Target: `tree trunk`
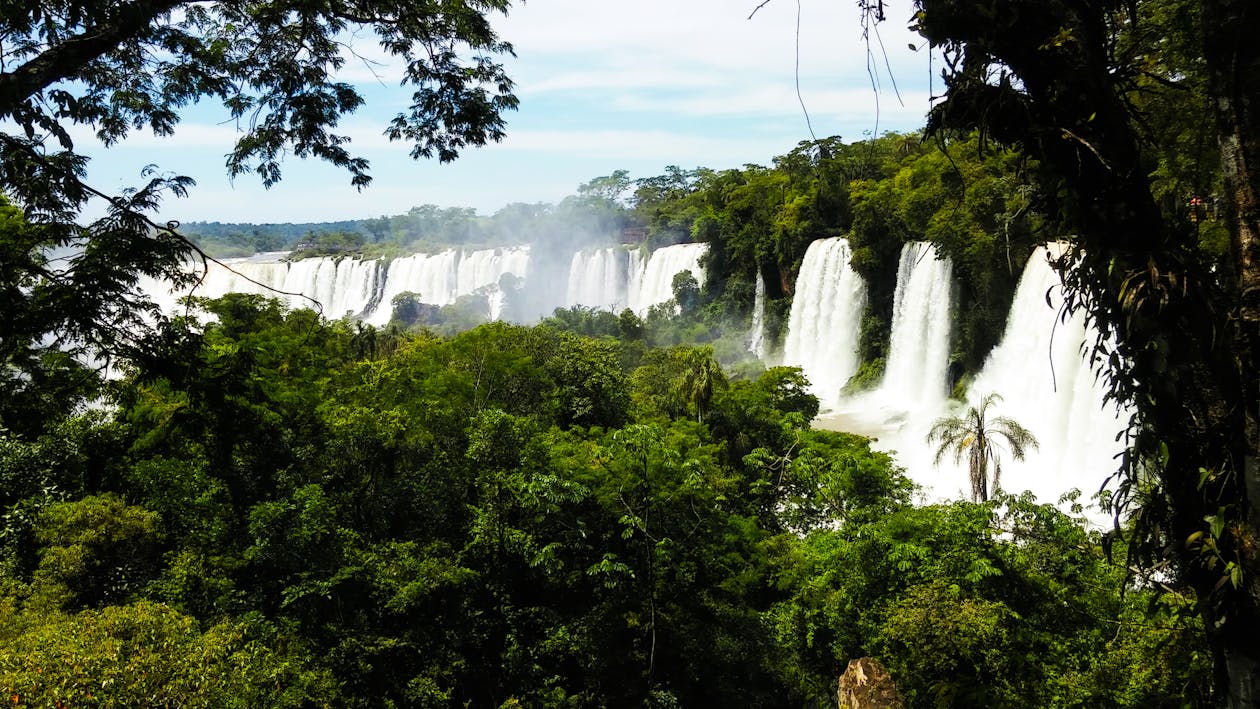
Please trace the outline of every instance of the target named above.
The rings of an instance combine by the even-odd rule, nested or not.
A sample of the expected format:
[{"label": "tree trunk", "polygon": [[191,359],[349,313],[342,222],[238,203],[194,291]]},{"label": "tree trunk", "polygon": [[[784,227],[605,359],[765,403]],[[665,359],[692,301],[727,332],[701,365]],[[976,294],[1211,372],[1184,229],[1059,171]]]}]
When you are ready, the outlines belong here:
[{"label": "tree trunk", "polygon": [[[1214,648],[1226,675],[1218,679],[1225,689],[1229,708],[1260,707],[1260,574],[1260,549],[1256,548],[1260,526],[1260,381],[1260,258],[1260,48],[1260,6],[1253,0],[1202,0],[1204,50],[1220,143],[1226,216],[1230,231],[1238,298],[1234,323],[1238,365],[1240,370],[1243,437],[1246,449],[1241,452],[1240,512],[1234,547],[1242,570],[1239,607],[1220,609],[1234,615],[1220,619],[1234,626],[1214,639]],[[1208,613],[1209,631],[1214,628],[1215,613]]]}]

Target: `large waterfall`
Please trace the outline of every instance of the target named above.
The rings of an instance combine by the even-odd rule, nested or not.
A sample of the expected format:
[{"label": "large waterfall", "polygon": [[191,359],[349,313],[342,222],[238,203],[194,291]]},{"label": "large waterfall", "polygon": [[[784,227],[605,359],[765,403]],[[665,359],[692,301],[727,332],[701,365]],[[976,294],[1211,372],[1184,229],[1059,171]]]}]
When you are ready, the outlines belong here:
[{"label": "large waterfall", "polygon": [[586,249],[576,252],[571,260],[565,302],[567,306],[583,306],[617,312],[626,307],[628,303],[630,269],[630,253],[624,246]]},{"label": "large waterfall", "polygon": [[629,307],[636,313],[642,316],[648,312],[652,306],[667,302],[673,299],[672,281],[676,274],[689,270],[699,283],[703,284],[705,275],[700,263],[701,258],[707,253],[708,245],[701,243],[672,245],[653,251],[643,266],[639,276],[637,267],[630,280],[629,295]]},{"label": "large waterfall", "polygon": [[952,266],[948,260],[939,258],[933,245],[923,242],[908,242],[902,249],[895,294],[889,349],[880,390],[887,399],[900,401],[910,408],[925,408],[936,410],[947,395],[947,374],[950,345]]},{"label": "large waterfall", "polygon": [[[1061,318],[1061,282],[1047,259],[1054,249],[1039,248],[1029,260],[1016,292],[1003,338],[970,385],[966,404],[944,399],[948,351],[949,265],[924,247],[909,244],[902,253],[889,354],[884,382],[878,390],[835,402],[832,413],[818,422],[824,427],[857,432],[876,437],[876,447],[896,452],[898,461],[929,496],[966,497],[969,486],[965,463],[956,466],[948,456],[937,465],[933,460],[935,449],[926,443],[926,436],[937,417],[961,413],[994,392],[1003,398],[988,411],[989,416],[1009,416],[1034,433],[1040,445],[1019,463],[1004,454],[1001,488],[1014,492],[1030,490],[1043,502],[1054,502],[1065,492],[1076,487],[1088,499],[1115,469],[1122,443],[1116,442],[1129,416],[1104,403],[1104,389],[1084,355],[1097,337],[1081,314]],[[810,290],[802,267],[797,297]]]},{"label": "large waterfall", "polygon": [[388,263],[347,257],[314,257],[291,261],[284,260],[285,253],[271,253],[207,264],[206,277],[200,285],[186,292],[173,292],[167,285],[146,281],[141,286],[166,311],[174,310],[176,298],[189,294],[214,298],[229,293],[254,293],[283,299],[292,307],[318,308],[328,319],[351,315],[378,326],[388,323],[392,315],[392,299],[403,292],[417,293],[423,302],[439,306],[453,303],[458,297],[476,292],[486,293],[489,304],[489,318],[499,318],[505,300],[498,286],[507,273],[523,280],[528,275],[529,246],[467,251],[448,250],[434,254],[419,254],[398,258]]},{"label": "large waterfall", "polygon": [[1049,256],[1058,256],[1058,246],[1038,249],[1030,258],[1015,295],[1005,334],[969,388],[968,405],[976,405],[988,392],[996,392],[1004,398],[994,406],[994,414],[1009,416],[1028,428],[1039,439],[1039,450],[1029,455],[1027,462],[1003,464],[1003,487],[1010,490],[1030,489],[1046,502],[1071,487],[1079,487],[1087,496],[1097,491],[1106,476],[1118,468],[1116,457],[1123,445],[1115,440],[1127,424],[1128,414],[1103,403],[1105,387],[1090,365],[1088,354],[1098,335],[1080,312],[1061,318],[1062,292],[1061,280],[1049,263]]},{"label": "large waterfall", "polygon": [[[475,293],[485,295],[490,319],[540,312],[518,302],[510,314],[504,310],[531,285],[535,293],[545,292],[550,298],[536,299],[535,307],[544,301],[616,311],[629,306],[640,314],[673,298],[672,283],[675,274],[688,269],[701,282],[705,276],[699,261],[707,251],[707,244],[683,244],[660,248],[646,257],[640,250],[623,245],[585,249],[571,255],[566,290],[557,292],[546,281],[529,285],[531,246],[521,246],[474,250],[448,250],[404,256],[388,262],[344,257],[313,257],[287,262],[285,253],[263,254],[208,264],[207,278],[191,294],[216,298],[230,292],[253,293],[282,298],[292,307],[320,307],[326,317],[355,316],[380,327],[392,318],[392,300],[402,293],[416,293],[422,303],[440,306],[453,304],[459,297]],[[162,284],[145,281],[142,287],[166,311],[174,309],[176,299],[188,292],[175,293]]]},{"label": "large waterfall", "polygon": [[[380,326],[388,323],[392,315],[392,301],[398,295],[408,292],[416,293],[422,302],[440,306],[451,304],[459,297],[489,287],[492,292],[506,273],[524,279],[528,271],[529,248],[524,246],[507,248],[466,251],[447,250],[436,254],[418,254],[394,259],[389,265],[380,304],[367,319],[369,323]],[[499,317],[494,305],[502,303],[501,299],[492,297],[490,317]]]},{"label": "large waterfall", "polygon": [[325,317],[336,318],[346,314],[361,315],[371,307],[381,280],[381,269],[377,262],[346,258],[315,258],[289,262],[283,260],[284,253],[266,253],[243,259],[227,259],[225,267],[214,262],[207,262],[205,278],[200,285],[186,292],[173,292],[168,286],[146,280],[142,287],[166,312],[174,311],[176,299],[189,294],[201,297],[217,298],[229,293],[250,293],[282,298],[292,307],[320,307]]},{"label": "large waterfall", "polygon": [[847,240],[837,237],[812,241],[804,256],[789,317],[787,338],[784,347],[784,364],[801,366],[812,384],[813,390],[825,408],[833,407],[839,402],[841,389],[857,369],[860,323],[866,306],[866,284],[850,266],[851,251]]},{"label": "large waterfall", "polygon": [[367,319],[369,323],[380,326],[388,323],[392,315],[392,302],[398,296],[407,292],[416,293],[422,302],[445,306],[455,299],[458,252],[449,250],[435,254],[418,254],[395,259],[389,263],[385,285],[379,305]]}]

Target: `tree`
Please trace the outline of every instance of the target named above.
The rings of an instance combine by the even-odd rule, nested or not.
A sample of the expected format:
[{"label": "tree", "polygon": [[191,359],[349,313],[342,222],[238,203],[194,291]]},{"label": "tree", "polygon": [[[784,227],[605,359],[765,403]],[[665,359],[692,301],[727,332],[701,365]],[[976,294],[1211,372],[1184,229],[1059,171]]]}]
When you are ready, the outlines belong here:
[{"label": "tree", "polygon": [[[1260,344],[1260,52],[1260,14],[1251,0],[1139,0],[1134,2],[1057,0],[997,6],[986,0],[916,0],[915,26],[946,58],[946,99],[934,106],[928,124],[931,132],[978,129],[1004,144],[1017,146],[1038,161],[1047,204],[1079,237],[1064,264],[1069,308],[1084,309],[1104,333],[1089,354],[1104,367],[1113,396],[1137,410],[1115,487],[1116,516],[1131,516],[1139,542],[1131,547],[1135,562],[1171,564],[1179,580],[1196,593],[1215,658],[1217,688],[1231,707],[1260,707],[1260,544]],[[1171,97],[1167,104],[1214,114],[1222,184],[1220,198],[1229,235],[1230,251],[1219,260],[1201,247],[1199,219],[1189,219],[1182,199],[1157,201],[1151,176],[1164,152],[1151,130],[1152,94]],[[884,19],[883,1],[862,2],[868,18]]]},{"label": "tree", "polygon": [[721,367],[714,357],[712,347],[704,346],[680,351],[681,361],[681,372],[672,384],[673,392],[685,401],[694,410],[697,422],[703,422],[716,392],[727,387],[728,383],[726,376]]},{"label": "tree", "polygon": [[1023,460],[1028,449],[1039,447],[1035,436],[1012,418],[1001,416],[988,417],[988,409],[1002,398],[998,393],[990,393],[976,406],[969,407],[965,415],[937,418],[927,436],[928,444],[939,443],[933,461],[938,464],[947,453],[951,453],[955,463],[960,463],[965,455],[967,459],[972,498],[979,503],[989,500],[990,469],[993,490],[999,490],[1001,470],[1000,450],[1004,442],[1014,460]]},{"label": "tree", "polygon": [[[172,135],[183,108],[202,99],[219,99],[241,131],[225,165],[230,176],[255,173],[267,187],[280,180],[283,155],[320,158],[347,170],[359,189],[370,183],[369,163],[348,150],[348,137],[334,132],[341,118],[364,103],[358,91],[335,76],[351,52],[344,39],[363,32],[377,37],[381,50],[402,63],[403,83],[414,87],[410,104],[383,128],[389,139],[410,142],[412,156],[453,160],[463,148],[503,138],[503,113],[516,107],[511,81],[495,58],[513,50],[493,32],[487,15],[507,11],[509,0],[459,0],[442,4],[344,0],[316,4],[283,1],[274,3],[192,2],[185,0],[128,0],[117,3],[64,0],[52,3],[23,1],[7,6],[0,23],[5,59],[0,78],[0,118],[9,128],[0,133],[0,187],[40,229],[40,239],[26,246],[28,254],[43,254],[56,247],[75,246],[77,254],[65,269],[50,269],[36,258],[28,267],[65,307],[41,324],[44,332],[59,332],[70,342],[102,349],[132,342],[145,322],[131,293],[140,274],[188,283],[184,260],[195,248],[176,231],[178,221],[157,222],[153,216],[165,195],[183,196],[193,181],[148,167],[144,185],[110,196],[83,182],[87,159],[76,151],[75,128],[89,128],[106,147],[146,127],[159,137]],[[107,199],[107,216],[85,226],[78,223],[83,208],[94,197]]]}]

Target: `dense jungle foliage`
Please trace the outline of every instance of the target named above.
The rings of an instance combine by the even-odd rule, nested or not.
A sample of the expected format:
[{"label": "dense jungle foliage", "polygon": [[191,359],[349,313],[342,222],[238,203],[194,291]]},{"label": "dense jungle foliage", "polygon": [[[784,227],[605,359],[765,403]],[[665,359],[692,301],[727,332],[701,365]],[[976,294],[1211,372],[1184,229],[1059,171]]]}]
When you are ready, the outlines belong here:
[{"label": "dense jungle foliage", "polygon": [[240,295],[200,304],[213,318],[180,318],[163,325],[118,381],[99,382],[68,361],[48,364],[64,376],[25,383],[28,395],[5,407],[0,425],[0,692],[16,706],[826,706],[834,702],[834,681],[849,659],[872,654],[890,666],[912,706],[1176,707],[1208,701],[1208,656],[1187,598],[1123,580],[1122,554],[1061,510],[1011,495],[983,504],[914,505],[914,490],[893,461],[859,437],[808,428],[818,405],[799,369],[771,368],[755,379],[726,375],[705,347],[652,348],[631,339],[583,336],[554,325],[489,324],[455,336],[376,329]]},{"label": "dense jungle foliage", "polygon": [[[219,102],[241,126],[226,169],[276,183],[284,154],[328,160],[362,188],[372,177],[336,126],[366,99],[338,77],[346,34],[363,33],[403,64],[411,96],[384,132],[419,156],[451,161],[464,149],[500,140],[517,100],[501,59],[513,51],[489,23],[509,2],[223,2],[10,2],[0,17],[5,47],[0,92],[0,191],[18,208],[0,207],[0,695],[13,706],[825,706],[844,661],[863,654],[883,659],[914,706],[1260,706],[1260,355],[1260,15],[1253,0],[1039,0],[914,0],[908,21],[942,60],[943,93],[927,117],[931,141],[893,135],[850,145],[816,140],[762,168],[680,171],[633,182],[620,172],[592,181],[559,207],[518,205],[502,214],[510,229],[481,231],[481,217],[425,207],[360,226],[282,236],[222,229],[206,241],[216,254],[301,245],[306,253],[393,256],[415,247],[529,242],[540,233],[562,252],[566,210],[596,232],[642,234],[650,245],[692,240],[711,244],[706,277],[674,284],[685,320],[564,311],[537,328],[491,323],[462,333],[371,329],[239,295],[202,305],[214,318],[162,320],[133,291],[141,275],[187,282],[188,241],[158,207],[192,187],[190,178],[153,169],[111,195],[89,185],[80,140],[110,145],[141,129],[168,137],[190,104]],[[983,504],[920,505],[894,463],[856,438],[808,429],[816,404],[798,370],[723,371],[718,326],[744,321],[758,275],[766,279],[779,329],[801,256],[812,239],[846,234],[874,296],[862,344],[867,378],[878,372],[896,251],[902,240],[928,238],[954,259],[962,291],[955,364],[974,366],[1024,255],[1035,241],[1072,237],[1066,294],[1104,333],[1095,347],[1114,397],[1137,411],[1112,489],[1123,536],[1087,533],[1064,512],[1009,495]],[[865,29],[889,18],[884,0],[859,1]],[[107,381],[75,354],[105,356],[120,376]],[[87,221],[85,206],[103,198],[105,215]]]}]

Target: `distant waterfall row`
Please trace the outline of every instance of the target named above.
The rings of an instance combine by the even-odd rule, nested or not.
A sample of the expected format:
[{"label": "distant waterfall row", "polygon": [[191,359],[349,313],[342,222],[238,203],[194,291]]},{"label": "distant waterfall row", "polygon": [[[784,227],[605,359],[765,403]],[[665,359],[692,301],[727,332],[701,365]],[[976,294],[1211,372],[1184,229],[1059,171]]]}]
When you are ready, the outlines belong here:
[{"label": "distant waterfall row", "polygon": [[[285,299],[292,307],[320,307],[327,318],[349,315],[379,326],[390,322],[393,298],[408,292],[417,294],[421,302],[438,306],[449,305],[464,295],[479,294],[487,296],[489,319],[504,318],[509,299],[519,294],[530,275],[530,246],[519,246],[478,250],[447,250],[432,254],[417,254],[386,261],[323,257],[286,261],[283,253],[259,254],[249,258],[224,260],[225,267],[211,262],[205,279],[192,294],[214,298],[230,293],[256,293]],[[545,312],[556,306],[582,306],[615,311],[628,307],[643,316],[652,306],[672,300],[672,279],[686,269],[702,282],[700,259],[707,251],[706,244],[684,244],[660,248],[646,257],[637,249],[621,246],[583,250],[573,254],[566,291],[560,292],[546,284],[534,284],[545,302],[530,311]],[[169,312],[180,294],[150,282],[144,289]],[[507,274],[520,280],[511,283],[503,281]]]},{"label": "distant waterfall row", "polygon": [[1095,335],[1079,314],[1060,322],[1061,285],[1048,260],[1054,249],[1040,248],[1030,258],[1017,289],[1004,336],[969,387],[965,404],[947,399],[952,297],[952,265],[926,243],[906,243],[901,254],[888,352],[882,384],[872,391],[845,397],[840,390],[856,370],[861,321],[865,308],[865,285],[849,266],[848,242],[839,238],[814,241],[808,249],[799,274],[783,352],[784,363],[803,367],[826,411],[824,426],[874,436],[880,448],[897,452],[897,460],[925,490],[958,497],[969,487],[966,469],[947,460],[937,466],[925,438],[936,418],[958,413],[994,391],[1003,398],[989,415],[1012,417],[1033,432],[1041,444],[1022,464],[1004,459],[1002,488],[1013,491],[1032,490],[1042,502],[1053,502],[1068,489],[1077,488],[1088,498],[1114,470],[1127,415],[1104,403],[1104,388],[1081,353],[1094,344]]},{"label": "distant waterfall row", "polygon": [[566,305],[591,307],[616,312],[628,307],[642,317],[654,306],[673,299],[672,283],[675,275],[689,270],[698,282],[703,282],[704,274],[700,261],[707,252],[708,244],[681,244],[657,249],[645,260],[638,249],[628,249],[623,246],[583,250],[574,254],[570,266]]}]

